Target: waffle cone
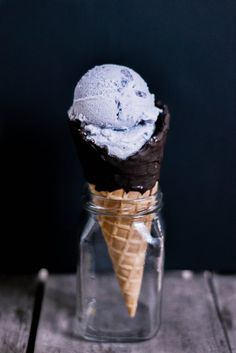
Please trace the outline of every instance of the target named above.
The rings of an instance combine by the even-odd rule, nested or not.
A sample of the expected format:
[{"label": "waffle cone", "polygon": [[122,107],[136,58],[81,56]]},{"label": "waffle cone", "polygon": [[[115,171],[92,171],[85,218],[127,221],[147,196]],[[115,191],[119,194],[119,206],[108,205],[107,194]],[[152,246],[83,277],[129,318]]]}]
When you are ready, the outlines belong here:
[{"label": "waffle cone", "polygon": [[[133,226],[134,221],[133,217],[127,217],[143,210],[150,208],[155,201],[150,201],[149,196],[153,195],[157,192],[158,182],[154,187],[143,194],[139,192],[131,191],[127,193],[122,189],[116,190],[112,192],[102,191],[97,191],[94,184],[89,186],[94,198],[93,202],[98,206],[113,210],[111,215],[99,215],[98,219],[108,250],[112,263],[114,271],[130,317],[135,317],[137,306],[141,287],[147,246],[147,242]],[[153,214],[142,215],[142,221],[150,231],[152,222]],[[131,203],[133,199],[135,202]]]}]

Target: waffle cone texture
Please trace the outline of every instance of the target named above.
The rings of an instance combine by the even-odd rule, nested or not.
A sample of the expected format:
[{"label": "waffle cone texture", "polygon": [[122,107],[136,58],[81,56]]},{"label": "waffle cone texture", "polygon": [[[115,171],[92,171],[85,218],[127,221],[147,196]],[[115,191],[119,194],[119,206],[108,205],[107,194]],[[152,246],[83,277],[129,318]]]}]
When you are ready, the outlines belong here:
[{"label": "waffle cone texture", "polygon": [[[154,198],[148,197],[156,194],[158,187],[158,182],[154,187],[143,194],[136,191],[125,192],[123,188],[111,192],[107,191],[97,191],[95,185],[90,184],[89,187],[93,196],[93,202],[99,207],[112,211],[109,215],[105,214],[98,215],[98,219],[100,227],[106,243],[116,277],[130,317],[134,317],[136,313],[142,282],[146,254],[147,246],[147,241],[138,231],[134,226],[135,218],[133,216],[139,212],[150,208],[155,202]],[[154,214],[144,214],[141,219],[150,232]]]}]

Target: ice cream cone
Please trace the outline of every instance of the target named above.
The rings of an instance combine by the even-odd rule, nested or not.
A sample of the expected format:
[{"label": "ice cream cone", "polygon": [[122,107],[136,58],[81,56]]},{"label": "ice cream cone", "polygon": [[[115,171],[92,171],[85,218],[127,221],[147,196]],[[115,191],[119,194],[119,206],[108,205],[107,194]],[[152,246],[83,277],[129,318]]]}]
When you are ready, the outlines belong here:
[{"label": "ice cream cone", "polygon": [[[142,211],[149,209],[155,204],[155,196],[149,197],[156,194],[158,186],[158,181],[154,187],[143,194],[134,191],[126,192],[121,188],[112,192],[106,191],[97,191],[95,185],[89,184],[90,190],[93,196],[93,202],[98,206],[103,208],[107,211],[112,210],[110,214],[99,215],[98,219],[108,250],[119,285],[130,317],[134,317],[136,313],[143,275],[147,246],[147,242],[134,226],[135,218],[133,216]],[[151,213],[141,216],[141,220],[150,231],[154,214]]]}]

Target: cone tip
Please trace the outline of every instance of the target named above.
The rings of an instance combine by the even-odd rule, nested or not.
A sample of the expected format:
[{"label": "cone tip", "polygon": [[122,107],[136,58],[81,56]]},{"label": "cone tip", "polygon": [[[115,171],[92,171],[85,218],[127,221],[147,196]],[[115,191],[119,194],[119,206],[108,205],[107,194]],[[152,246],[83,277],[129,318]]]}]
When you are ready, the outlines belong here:
[{"label": "cone tip", "polygon": [[133,306],[131,307],[127,307],[129,316],[132,318],[134,318],[136,314],[136,312],[137,306]]}]

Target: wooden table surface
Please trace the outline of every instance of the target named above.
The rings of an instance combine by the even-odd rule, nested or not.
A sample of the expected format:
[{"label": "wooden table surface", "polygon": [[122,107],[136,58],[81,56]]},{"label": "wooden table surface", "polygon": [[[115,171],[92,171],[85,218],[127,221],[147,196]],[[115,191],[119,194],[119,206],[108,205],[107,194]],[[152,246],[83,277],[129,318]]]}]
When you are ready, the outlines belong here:
[{"label": "wooden table surface", "polygon": [[88,342],[78,339],[73,333],[73,326],[75,310],[75,275],[51,275],[47,276],[45,270],[37,276],[0,276],[0,353],[113,353],[209,353],[223,353],[236,352],[236,276],[230,275],[220,275],[207,272],[201,273],[194,273],[187,271],[178,271],[165,273],[163,298],[162,323],[161,329],[156,337],[146,342],[125,344]]}]

